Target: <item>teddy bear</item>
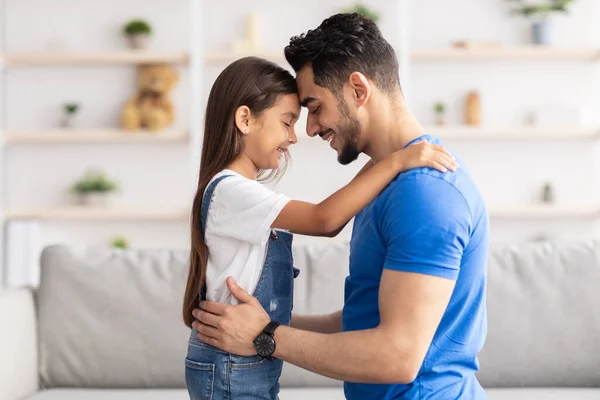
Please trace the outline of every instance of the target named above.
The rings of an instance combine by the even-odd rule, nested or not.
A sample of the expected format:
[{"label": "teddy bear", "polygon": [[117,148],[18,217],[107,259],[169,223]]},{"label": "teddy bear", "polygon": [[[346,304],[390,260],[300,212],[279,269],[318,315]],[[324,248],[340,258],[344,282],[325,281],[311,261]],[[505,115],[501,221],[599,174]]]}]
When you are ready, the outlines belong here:
[{"label": "teddy bear", "polygon": [[121,123],[123,128],[130,131],[140,130],[157,131],[164,129],[172,123],[174,119],[174,108],[169,96],[178,81],[178,76],[176,71],[172,67],[163,64],[141,65],[138,70],[137,83],[138,90],[137,94],[128,100],[123,108],[121,116]]}]

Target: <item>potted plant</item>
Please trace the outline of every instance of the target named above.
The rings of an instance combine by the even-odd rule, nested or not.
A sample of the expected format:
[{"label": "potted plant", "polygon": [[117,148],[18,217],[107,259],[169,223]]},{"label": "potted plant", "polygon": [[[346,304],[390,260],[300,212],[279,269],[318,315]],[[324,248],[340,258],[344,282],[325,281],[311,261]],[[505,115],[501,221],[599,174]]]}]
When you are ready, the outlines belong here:
[{"label": "potted plant", "polygon": [[543,203],[550,204],[554,202],[554,193],[552,185],[550,182],[546,182],[543,187],[542,195],[542,199]]},{"label": "potted plant", "polygon": [[118,186],[117,182],[110,179],[103,172],[90,169],[83,176],[83,177],[74,183],[71,189],[79,203],[90,206],[106,206],[109,202],[110,194],[117,190]]},{"label": "potted plant", "polygon": [[135,19],[126,23],[123,28],[123,32],[126,37],[128,41],[129,47],[133,49],[144,49],[148,46],[149,39],[152,33],[152,29],[148,22],[140,19]]},{"label": "potted plant", "polygon": [[113,238],[112,243],[111,242],[112,247],[121,249],[125,249],[129,248],[129,244],[126,238],[122,236],[121,236]]},{"label": "potted plant", "polygon": [[532,39],[534,44],[541,45],[546,45],[550,43],[550,33],[549,16],[553,13],[568,13],[567,7],[575,0],[540,0],[535,4],[531,4],[531,1],[519,0],[506,0],[519,5],[512,9],[513,14],[535,19],[532,26]]},{"label": "potted plant", "polygon": [[358,3],[352,8],[345,11],[348,13],[356,13],[360,14],[369,18],[374,22],[377,23],[380,19],[380,14],[375,11],[370,9],[364,5],[360,3]]},{"label": "potted plant", "polygon": [[64,113],[63,118],[61,122],[61,127],[66,128],[71,128],[73,125],[73,121],[79,109],[79,104],[75,103],[67,103],[63,105],[63,111]]},{"label": "potted plant", "polygon": [[446,124],[445,120],[445,116],[446,108],[445,104],[441,102],[438,102],[434,104],[434,112],[436,116],[436,123],[438,126],[442,126]]}]

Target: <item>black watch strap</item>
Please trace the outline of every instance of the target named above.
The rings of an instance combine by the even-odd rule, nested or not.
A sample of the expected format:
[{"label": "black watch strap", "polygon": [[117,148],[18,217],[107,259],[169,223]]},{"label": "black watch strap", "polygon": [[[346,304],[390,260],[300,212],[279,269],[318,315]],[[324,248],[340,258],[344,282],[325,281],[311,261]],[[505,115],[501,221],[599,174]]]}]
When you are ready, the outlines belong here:
[{"label": "black watch strap", "polygon": [[264,333],[272,337],[274,336],[274,331],[281,325],[279,322],[275,321],[271,321],[263,330],[263,334]]}]

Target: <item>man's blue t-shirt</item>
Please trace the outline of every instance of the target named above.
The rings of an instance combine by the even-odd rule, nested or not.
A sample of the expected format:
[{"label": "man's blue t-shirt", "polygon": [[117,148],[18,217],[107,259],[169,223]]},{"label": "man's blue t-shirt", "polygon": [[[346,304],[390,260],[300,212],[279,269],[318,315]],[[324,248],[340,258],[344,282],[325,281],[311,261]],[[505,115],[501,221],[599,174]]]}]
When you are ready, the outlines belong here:
[{"label": "man's blue t-shirt", "polygon": [[[415,399],[485,399],[485,393],[474,375],[479,366],[477,355],[483,345],[487,329],[486,298],[487,261],[489,242],[489,220],[485,204],[466,167],[459,161],[461,167],[455,172],[444,173],[428,168],[413,169],[401,174],[372,202],[355,219],[350,248],[350,273],[346,280],[343,314],[343,331],[372,329],[379,325],[378,293],[383,269],[425,274],[455,280],[454,291],[416,379],[411,384],[373,384],[345,383],[346,399],[353,400]],[[421,139],[441,145],[440,140],[430,135],[424,135],[412,141],[409,145]]]}]

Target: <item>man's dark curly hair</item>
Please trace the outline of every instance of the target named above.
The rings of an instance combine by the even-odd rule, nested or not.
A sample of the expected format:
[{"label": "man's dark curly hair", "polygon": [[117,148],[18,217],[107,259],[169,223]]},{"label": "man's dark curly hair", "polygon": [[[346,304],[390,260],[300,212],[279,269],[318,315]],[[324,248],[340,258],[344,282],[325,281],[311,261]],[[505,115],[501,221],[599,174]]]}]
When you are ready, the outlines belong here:
[{"label": "man's dark curly hair", "polygon": [[393,48],[383,37],[377,25],[369,18],[356,13],[340,13],[325,19],[320,26],[301,35],[292,37],[289,44],[284,51],[286,59],[293,69],[297,72],[305,66],[311,64],[313,71],[315,84],[331,90],[334,94],[339,95],[344,84],[352,72],[361,72],[385,93],[392,94],[400,90],[398,61]]}]

